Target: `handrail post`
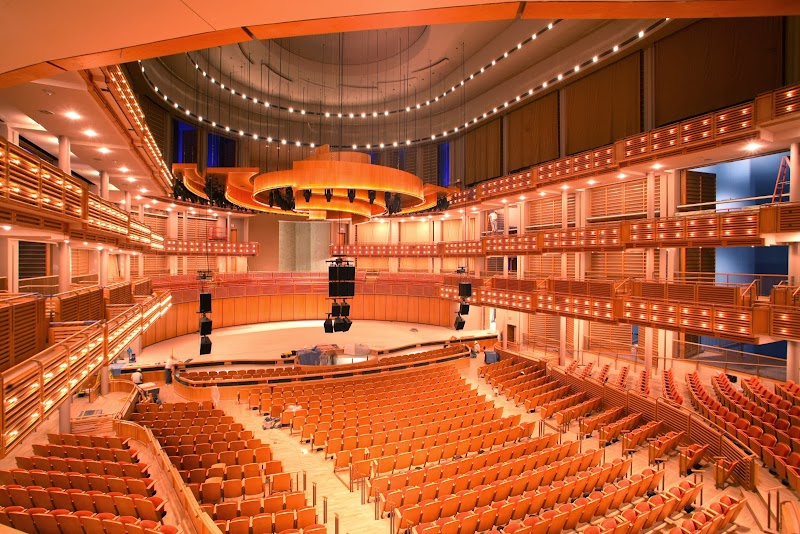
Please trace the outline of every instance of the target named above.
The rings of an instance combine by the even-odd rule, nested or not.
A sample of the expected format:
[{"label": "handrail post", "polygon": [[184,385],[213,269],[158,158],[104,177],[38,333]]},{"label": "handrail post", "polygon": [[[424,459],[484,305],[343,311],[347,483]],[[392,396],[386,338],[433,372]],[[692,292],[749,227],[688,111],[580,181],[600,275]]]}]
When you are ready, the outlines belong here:
[{"label": "handrail post", "polygon": [[323,496],[323,523],[327,525],[328,519],[328,500],[327,496]]}]

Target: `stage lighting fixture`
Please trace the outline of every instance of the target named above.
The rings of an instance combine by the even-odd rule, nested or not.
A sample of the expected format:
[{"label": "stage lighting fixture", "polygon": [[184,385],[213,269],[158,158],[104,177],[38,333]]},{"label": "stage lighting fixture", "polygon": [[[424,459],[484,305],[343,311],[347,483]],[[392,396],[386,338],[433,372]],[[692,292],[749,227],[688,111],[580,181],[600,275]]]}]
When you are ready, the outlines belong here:
[{"label": "stage lighting fixture", "polygon": [[376,191],[374,190],[368,190],[368,196],[369,204],[373,204],[376,198]]},{"label": "stage lighting fixture", "polygon": [[331,189],[325,189],[324,194],[325,197],[327,202],[330,203],[332,199],[333,195],[333,190]]},{"label": "stage lighting fixture", "polygon": [[338,302],[334,301],[332,305],[332,309],[331,314],[334,317],[340,317],[342,314],[342,307]]},{"label": "stage lighting fixture", "polygon": [[329,313],[324,323],[324,329],[325,333],[333,333],[334,331],[334,327],[332,319],[330,314]]},{"label": "stage lighting fixture", "polygon": [[303,196],[305,200],[307,203],[310,202],[312,191],[310,190],[303,190]]},{"label": "stage lighting fixture", "polygon": [[462,315],[468,315],[469,313],[470,305],[467,303],[462,302],[459,306],[459,314]]},{"label": "stage lighting fixture", "polygon": [[460,314],[457,314],[454,325],[455,330],[463,330],[465,323],[464,319],[462,318]]},{"label": "stage lighting fixture", "polygon": [[356,190],[354,189],[348,189],[347,192],[347,196],[350,203],[353,203],[356,197]]}]

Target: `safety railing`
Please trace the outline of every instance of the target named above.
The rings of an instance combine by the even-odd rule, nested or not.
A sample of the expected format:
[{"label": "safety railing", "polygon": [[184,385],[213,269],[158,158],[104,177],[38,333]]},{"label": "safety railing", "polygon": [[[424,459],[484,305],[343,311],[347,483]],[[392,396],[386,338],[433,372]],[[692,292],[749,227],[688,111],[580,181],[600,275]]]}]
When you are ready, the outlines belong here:
[{"label": "safety railing", "polygon": [[98,286],[89,286],[53,295],[47,299],[46,308],[51,322],[63,322],[97,320],[103,319],[103,290]]},{"label": "safety railing", "polygon": [[0,404],[3,408],[0,423],[0,455],[4,456],[66,400],[89,375],[118,356],[132,340],[131,332],[143,332],[159,317],[166,313],[171,301],[169,292],[163,292],[131,307],[131,311],[107,322],[99,321],[77,327],[73,324],[55,328],[71,329],[64,338],[24,362],[0,374]]},{"label": "safety railing", "polygon": [[44,295],[52,295],[58,292],[58,277],[56,274],[51,276],[47,276],[28,278],[18,280],[18,290],[22,293],[38,293]]}]

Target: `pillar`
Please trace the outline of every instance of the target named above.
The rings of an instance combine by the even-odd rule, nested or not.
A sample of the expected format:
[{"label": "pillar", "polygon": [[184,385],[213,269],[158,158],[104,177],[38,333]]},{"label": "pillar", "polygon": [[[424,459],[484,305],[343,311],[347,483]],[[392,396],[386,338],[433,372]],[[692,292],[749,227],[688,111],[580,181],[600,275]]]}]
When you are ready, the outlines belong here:
[{"label": "pillar", "polygon": [[68,393],[63,403],[59,407],[58,414],[59,412],[59,433],[71,433],[71,416],[72,394]]},{"label": "pillar", "polygon": [[59,136],[58,139],[59,146],[58,147],[58,168],[68,175],[71,174],[71,167],[70,150],[71,144],[69,139],[65,136]]},{"label": "pillar", "polygon": [[108,363],[106,362],[101,366],[100,371],[100,391],[101,395],[106,395],[110,392],[109,381],[109,374],[110,372]]},{"label": "pillar", "polygon": [[58,292],[61,293],[69,291],[71,283],[71,252],[69,240],[65,240],[57,245],[56,253],[58,257]]},{"label": "pillar", "polygon": [[[589,328],[589,321],[584,319],[574,319],[574,351],[580,362],[583,362],[582,354],[584,349],[585,341]],[[584,190],[575,192],[576,228],[582,228],[586,226],[586,219],[588,212],[588,192]],[[575,269],[574,278],[577,280],[585,280],[588,256],[587,252],[575,253]]]},{"label": "pillar", "polygon": [[[167,216],[166,239],[178,239],[178,214],[174,211],[170,211]],[[167,257],[168,268],[170,275],[178,275],[178,257],[175,255],[171,255]]]},{"label": "pillar", "polygon": [[[380,222],[379,224],[389,224],[388,237],[388,244],[398,244],[400,241],[400,225],[399,221],[391,219],[385,222]],[[390,257],[388,259],[389,265],[388,265],[390,274],[399,272],[400,257]]]},{"label": "pillar", "polygon": [[[444,220],[434,220],[432,227],[431,243],[435,244],[443,241],[444,231]],[[442,256],[438,255],[434,255],[432,258],[432,273],[437,274],[441,273],[442,269]]]},{"label": "pillar", "polygon": [[[792,143],[790,149],[790,166],[789,171],[790,189],[790,202],[800,202],[800,143]],[[797,383],[800,378],[800,341],[791,340],[787,342],[787,380],[792,380]],[[800,242],[793,242],[789,244],[788,278],[789,276],[790,285],[800,285]]]},{"label": "pillar", "polygon": [[100,197],[105,200],[109,200],[109,173],[106,171],[100,171]]},{"label": "pillar", "polygon": [[19,135],[18,131],[12,128],[11,126],[4,122],[0,121],[0,137],[2,137],[9,141],[10,143],[15,145],[19,145]]},{"label": "pillar", "polygon": [[98,264],[99,283],[101,287],[108,285],[108,262],[109,254],[107,248],[103,247],[99,252]]},{"label": "pillar", "polygon": [[[567,321],[572,320],[562,316],[559,319],[559,366],[566,366],[567,348]],[[561,195],[561,208],[562,216],[561,225],[562,229],[568,229],[568,193],[564,190]],[[565,278],[569,277],[568,268],[567,253],[561,253],[560,258],[560,277]]]}]

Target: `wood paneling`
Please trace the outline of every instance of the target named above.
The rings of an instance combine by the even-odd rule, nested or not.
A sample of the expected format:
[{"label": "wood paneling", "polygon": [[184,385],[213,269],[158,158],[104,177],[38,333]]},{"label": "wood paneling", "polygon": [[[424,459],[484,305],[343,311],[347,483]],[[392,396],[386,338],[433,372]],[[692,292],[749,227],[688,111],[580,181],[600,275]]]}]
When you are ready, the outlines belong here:
[{"label": "wood paneling", "polygon": [[[595,72],[567,86],[564,90],[565,105],[566,154],[574,154],[611,143],[618,139],[641,132],[641,68],[640,53],[637,52]],[[681,81],[686,84],[686,78],[682,77]]]},{"label": "wood paneling", "polygon": [[659,126],[742,102],[780,86],[783,80],[783,22],[779,17],[762,17],[756,18],[714,19],[701,20],[656,42],[654,46],[655,106],[655,125]]},{"label": "wood paneling", "polygon": [[[323,295],[261,295],[217,299],[214,304],[215,314],[209,314],[217,328],[238,325],[254,324],[280,320],[322,320],[329,311],[330,303]],[[437,298],[400,295],[360,295],[351,300],[352,320],[385,320],[451,326],[454,303]],[[184,302],[172,306],[162,318],[143,334],[143,345],[147,346],[174,337],[198,332],[197,302]]]},{"label": "wood paneling", "polygon": [[465,182],[467,186],[483,180],[500,176],[502,172],[501,122],[498,118],[478,128],[471,130],[464,136],[465,144]]},{"label": "wood paneling", "polygon": [[542,162],[557,159],[559,155],[558,110],[558,92],[553,92],[508,114],[508,168],[511,172]]}]

